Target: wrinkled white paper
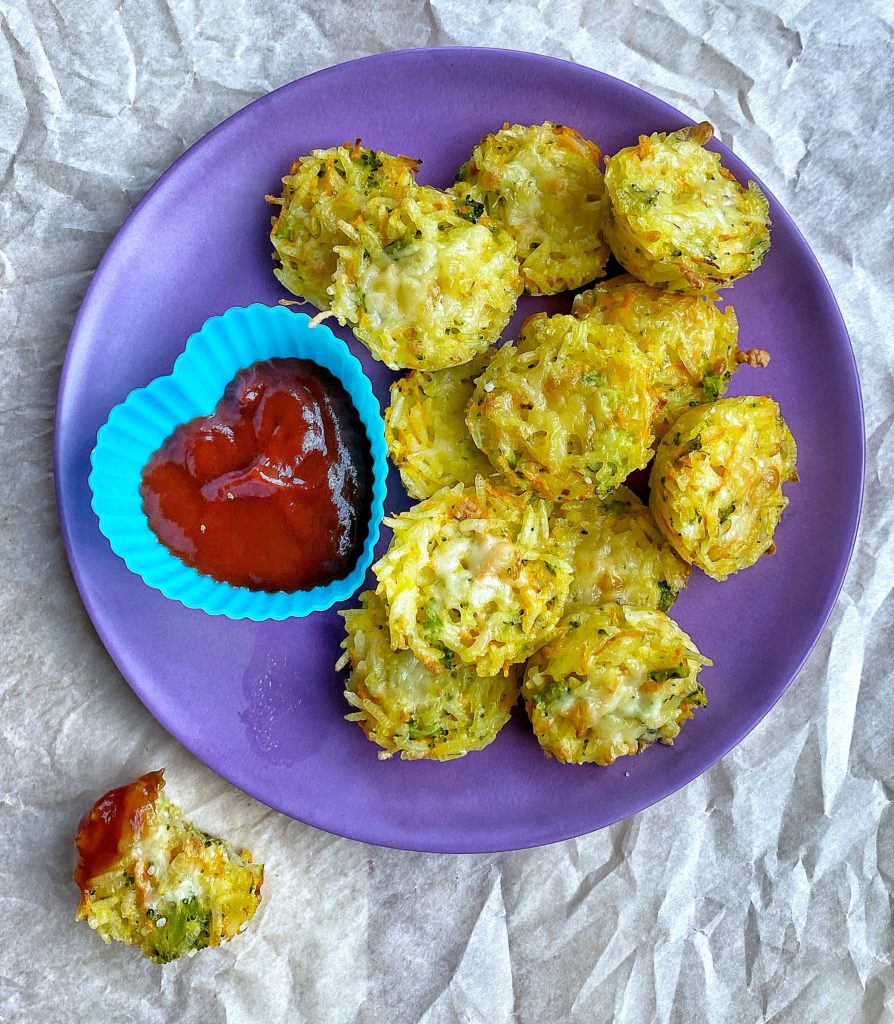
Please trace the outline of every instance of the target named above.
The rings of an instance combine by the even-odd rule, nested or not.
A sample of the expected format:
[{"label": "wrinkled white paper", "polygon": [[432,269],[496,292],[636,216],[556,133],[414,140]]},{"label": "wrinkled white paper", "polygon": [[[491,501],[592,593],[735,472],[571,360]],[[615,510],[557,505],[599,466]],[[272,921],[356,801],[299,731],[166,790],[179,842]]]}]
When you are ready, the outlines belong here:
[{"label": "wrinkled white paper", "polygon": [[[839,0],[638,0],[524,0],[514,3],[276,0],[261,3],[200,0],[0,0],[0,410],[2,604],[0,718],[0,1022],[64,1022],[365,1022],[588,1024],[595,1022],[881,1022],[894,1020],[890,889],[894,872],[891,658],[894,641],[894,309],[891,253],[894,147],[891,3],[842,4]],[[324,66],[379,50],[434,44],[490,45],[546,52],[613,73],[716,125],[721,137],[761,174],[804,231],[830,279],[851,332],[864,382],[868,438],[866,505],[858,549],[834,616],[807,666],[772,713],[736,751],[687,789],[630,820],[586,838],[530,852],[494,856],[440,857],[388,851],[330,837],[275,813],[229,787],[177,745],[130,693],[91,628],[66,569],[54,504],[51,458],[54,399],[67,336],[90,277],[113,234],[145,190],[186,147],[228,115],[269,90]],[[250,931],[227,948],[161,969],[75,925],[71,838],[81,812],[113,781],[165,764],[172,794],[201,825],[251,847],[267,865],[266,897]]]}]

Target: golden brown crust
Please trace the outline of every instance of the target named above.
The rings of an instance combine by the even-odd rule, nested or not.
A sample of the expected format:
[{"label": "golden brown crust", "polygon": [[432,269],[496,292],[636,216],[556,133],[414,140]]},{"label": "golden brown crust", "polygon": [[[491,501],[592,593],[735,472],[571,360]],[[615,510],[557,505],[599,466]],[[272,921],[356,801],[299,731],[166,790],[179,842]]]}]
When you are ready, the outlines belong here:
[{"label": "golden brown crust", "polygon": [[767,350],[759,348],[752,348],[752,349],[737,351],[736,358],[737,363],[751,366],[757,368],[763,368],[769,365],[771,356]]}]

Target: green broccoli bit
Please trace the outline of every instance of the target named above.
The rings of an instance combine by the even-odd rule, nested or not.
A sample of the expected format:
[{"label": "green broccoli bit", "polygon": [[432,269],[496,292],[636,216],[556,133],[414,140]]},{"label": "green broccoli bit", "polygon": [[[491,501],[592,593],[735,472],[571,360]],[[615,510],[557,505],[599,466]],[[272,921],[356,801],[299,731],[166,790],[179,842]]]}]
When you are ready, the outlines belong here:
[{"label": "green broccoli bit", "polygon": [[710,402],[716,401],[725,391],[731,376],[729,372],[719,373],[706,373],[703,378],[702,385],[706,400]]},{"label": "green broccoli bit", "polygon": [[425,607],[423,614],[423,628],[429,631],[439,632],[443,627],[443,617],[437,609],[436,605],[432,603]]},{"label": "green broccoli bit", "polygon": [[403,236],[383,246],[383,253],[392,258],[400,258],[412,244],[413,240],[408,236]]},{"label": "green broccoli bit", "polygon": [[152,941],[155,951],[153,958],[156,962],[165,963],[172,961],[190,952],[204,948],[209,944],[211,921],[211,909],[199,903],[198,897],[192,897],[179,902],[162,901],[148,914],[155,920],[155,928],[152,934]]},{"label": "green broccoli bit", "polygon": [[684,697],[683,702],[691,706],[701,707],[707,705],[707,697],[703,687],[699,683],[696,688]]},{"label": "green broccoli bit", "polygon": [[701,450],[702,446],[702,442],[700,434],[699,434],[694,437],[683,445],[682,454],[687,455],[695,451]]},{"label": "green broccoli bit", "polygon": [[370,172],[378,171],[382,165],[382,160],[374,150],[364,149],[361,154],[360,159],[361,165]]},{"label": "green broccoli bit", "polygon": [[468,180],[470,169],[470,161],[463,163],[457,172],[455,179],[456,182],[462,182]]},{"label": "green broccoli bit", "polygon": [[409,739],[414,740],[418,740],[442,738],[447,736],[447,730],[444,726],[437,722],[420,722],[415,718],[410,718],[407,724],[407,734]]},{"label": "green broccoli bit", "polygon": [[720,524],[725,523],[736,509],[736,503],[732,501],[732,503],[719,511],[719,520]]},{"label": "green broccoli bit", "polygon": [[561,700],[570,694],[570,690],[566,684],[559,682],[553,682],[544,688],[542,692],[534,696],[534,703],[541,708],[545,708]]},{"label": "green broccoli bit", "polygon": [[658,190],[651,190],[643,188],[634,183],[630,183],[629,190],[632,194],[633,199],[642,203],[647,206],[652,206],[657,202],[659,193]]},{"label": "green broccoli bit", "polygon": [[673,604],[677,596],[677,592],[672,588],[668,582],[664,580],[658,581],[659,593],[659,598],[658,607],[660,611],[667,612]]},{"label": "green broccoli bit", "polygon": [[602,506],[605,511],[612,514],[622,514],[630,510],[627,502],[622,499],[616,498],[608,498],[602,501]]},{"label": "green broccoli bit", "polygon": [[686,674],[686,670],[685,665],[679,665],[668,668],[655,670],[650,672],[649,676],[652,681],[659,682],[664,682],[673,679],[684,678]]},{"label": "green broccoli bit", "polygon": [[456,202],[456,212],[461,218],[476,224],[485,211],[485,207],[483,203],[468,196],[463,199]]}]

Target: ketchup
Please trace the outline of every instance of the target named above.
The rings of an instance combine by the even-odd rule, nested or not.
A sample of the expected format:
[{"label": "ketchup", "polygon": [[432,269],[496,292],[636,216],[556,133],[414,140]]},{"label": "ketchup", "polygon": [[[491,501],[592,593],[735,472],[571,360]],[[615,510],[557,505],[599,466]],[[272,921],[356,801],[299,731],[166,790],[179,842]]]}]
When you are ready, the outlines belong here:
[{"label": "ketchup", "polygon": [[178,427],[149,461],[142,473],[141,495],[150,526],[162,543],[178,558],[201,573],[236,586],[266,592],[307,590],[348,575],[363,549],[371,499],[371,453],[365,430],[350,397],[331,373],[307,359],[279,358],[256,363],[236,374],[213,413]]},{"label": "ketchup", "polygon": [[160,790],[164,784],[162,770],[145,774],[127,785],[111,790],[99,799],[81,821],[75,841],[78,852],[78,862],[73,874],[74,880],[84,892],[88,889],[90,880],[113,867],[119,856],[122,841],[129,842],[142,836],[148,814],[154,806]]}]

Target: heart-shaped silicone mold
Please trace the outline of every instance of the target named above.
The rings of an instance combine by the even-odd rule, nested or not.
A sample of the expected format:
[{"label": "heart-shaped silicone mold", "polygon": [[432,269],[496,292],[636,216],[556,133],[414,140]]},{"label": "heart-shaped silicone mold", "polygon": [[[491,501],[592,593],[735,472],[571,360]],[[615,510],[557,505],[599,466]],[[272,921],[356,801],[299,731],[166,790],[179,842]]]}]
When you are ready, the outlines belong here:
[{"label": "heart-shaped silicone mold", "polygon": [[[311,326],[308,316],[282,308],[259,305],[236,307],[208,320],[189,340],[170,373],[135,391],[113,409],[97,437],[89,483],[100,530],[130,570],[139,575],[146,584],[190,608],[238,619],[266,620],[303,616],[347,599],[360,588],[372,559],[383,513],[387,471],[384,427],[378,403],[359,362],[325,325]],[[140,489],[141,471],[151,456],[178,426],[212,412],[236,373],[255,362],[276,357],[307,358],[328,370],[340,381],[356,407],[369,439],[372,462],[372,492],[369,522],[362,553],[348,576],[306,591],[268,593],[222,583],[187,566],[158,541],[143,511]]]}]

